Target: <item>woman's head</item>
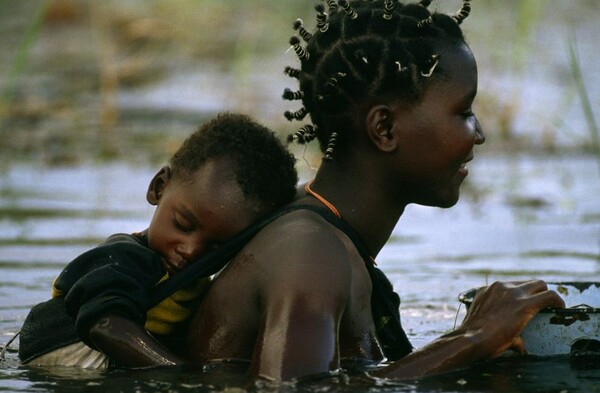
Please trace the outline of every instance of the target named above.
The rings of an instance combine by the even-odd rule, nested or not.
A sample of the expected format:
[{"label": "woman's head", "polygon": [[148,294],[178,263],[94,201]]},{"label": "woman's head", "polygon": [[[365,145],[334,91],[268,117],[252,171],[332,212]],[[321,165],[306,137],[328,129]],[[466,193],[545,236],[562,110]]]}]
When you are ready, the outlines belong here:
[{"label": "woman's head", "polygon": [[305,126],[289,138],[304,144],[317,137],[327,160],[342,154],[354,135],[362,128],[365,115],[373,105],[386,102],[399,101],[409,105],[418,103],[428,86],[446,77],[441,52],[448,47],[465,47],[465,41],[459,25],[469,14],[470,5],[467,0],[458,12],[451,16],[439,13],[432,13],[426,8],[432,1],[422,1],[416,4],[402,4],[395,0],[373,0],[339,1],[327,0],[325,5],[317,5],[317,29],[312,33],[307,31],[299,19],[293,26],[306,43],[306,48],[302,47],[297,36],[290,41],[302,63],[300,69],[287,68],[285,73],[299,80],[300,91],[285,90],[284,98],[292,100],[302,99],[303,106],[298,112],[285,112],[289,120],[301,120],[309,114],[313,123]]}]

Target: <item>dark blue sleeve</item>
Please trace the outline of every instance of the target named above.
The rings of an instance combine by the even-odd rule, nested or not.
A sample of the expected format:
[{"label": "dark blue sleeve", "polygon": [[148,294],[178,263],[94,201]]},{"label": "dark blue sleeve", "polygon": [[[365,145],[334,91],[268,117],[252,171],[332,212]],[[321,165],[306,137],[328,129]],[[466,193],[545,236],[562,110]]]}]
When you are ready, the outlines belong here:
[{"label": "dark blue sleeve", "polygon": [[121,315],[134,322],[143,325],[146,317],[148,297],[148,293],[156,284],[164,274],[159,255],[148,248],[134,241],[118,241],[102,245],[81,255],[68,265],[57,279],[55,284],[56,288],[65,292],[65,304],[67,312],[75,319],[77,332],[79,336],[86,344],[90,345],[88,338],[89,329],[99,318],[108,313],[113,313]]}]

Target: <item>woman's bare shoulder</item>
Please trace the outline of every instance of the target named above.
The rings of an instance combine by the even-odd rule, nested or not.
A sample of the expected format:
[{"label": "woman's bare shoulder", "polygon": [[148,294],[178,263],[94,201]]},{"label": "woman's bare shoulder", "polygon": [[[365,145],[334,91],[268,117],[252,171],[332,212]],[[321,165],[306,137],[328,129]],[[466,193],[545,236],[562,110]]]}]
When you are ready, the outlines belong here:
[{"label": "woman's bare shoulder", "polygon": [[337,253],[344,254],[353,249],[346,235],[318,214],[308,210],[298,210],[285,215],[276,220],[259,232],[251,244],[252,247],[279,247],[291,251],[312,250],[314,254],[329,253]]},{"label": "woman's bare shoulder", "polygon": [[262,265],[271,271],[275,270],[280,274],[287,272],[304,275],[319,274],[333,274],[344,275],[350,273],[350,265],[348,261],[357,258],[358,253],[346,235],[317,214],[307,210],[298,210],[279,218],[260,231],[245,248],[241,254],[252,255],[258,265]]}]

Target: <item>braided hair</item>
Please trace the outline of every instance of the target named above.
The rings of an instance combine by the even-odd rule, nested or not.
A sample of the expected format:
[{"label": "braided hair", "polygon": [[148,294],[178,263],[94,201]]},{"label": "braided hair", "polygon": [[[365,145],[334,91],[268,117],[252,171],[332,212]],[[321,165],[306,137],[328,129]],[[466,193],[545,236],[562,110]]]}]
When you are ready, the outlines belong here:
[{"label": "braided hair", "polygon": [[[464,44],[465,40],[459,25],[469,14],[471,9],[469,0],[465,0],[460,10],[452,16],[427,10],[432,0],[423,0],[415,4],[403,4],[396,0],[324,0],[315,6],[317,14],[315,32],[309,32],[299,18],[293,25],[300,37],[293,37],[289,40],[301,63],[301,68],[286,67],[285,74],[299,80],[300,90],[296,91],[285,89],[283,98],[289,100],[301,100],[304,106],[297,111],[287,111],[283,114],[289,120],[302,120],[309,114],[313,124],[306,124],[296,132],[288,136],[288,141],[305,144],[317,138],[326,160],[333,160],[335,150],[344,149],[354,126],[355,113],[361,110],[361,104],[383,97],[398,98],[408,102],[415,102],[421,97],[428,79],[442,75],[444,71],[439,65],[441,45]],[[300,38],[306,42],[306,47],[302,46]]]}]

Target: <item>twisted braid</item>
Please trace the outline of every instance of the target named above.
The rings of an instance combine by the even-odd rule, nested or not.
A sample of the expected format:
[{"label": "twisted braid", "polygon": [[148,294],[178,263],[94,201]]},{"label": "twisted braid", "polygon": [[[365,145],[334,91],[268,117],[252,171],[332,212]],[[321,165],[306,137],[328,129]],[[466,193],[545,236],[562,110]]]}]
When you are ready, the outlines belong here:
[{"label": "twisted braid", "polygon": [[[300,47],[299,39],[295,37],[290,42],[299,58],[301,65],[299,70],[288,67],[286,73],[299,80],[300,89],[293,98],[301,98],[303,106],[299,112],[286,111],[286,117],[290,120],[301,120],[308,113],[315,127],[303,127],[290,138],[299,143],[307,143],[316,137],[327,159],[334,159],[334,150],[343,150],[354,127],[353,122],[362,105],[377,98],[397,98],[410,102],[420,98],[428,79],[444,72],[439,63],[439,49],[445,45],[465,43],[459,24],[469,15],[470,5],[468,0],[457,13],[451,16],[439,13],[431,13],[427,8],[432,1],[422,0],[416,4],[403,4],[395,0],[339,0],[336,8],[333,0],[326,0],[328,7],[327,13],[323,4],[317,4],[316,30],[311,34],[305,49]],[[311,135],[304,135],[303,130],[311,130]],[[289,89],[283,97],[291,98]],[[294,27],[298,31],[300,26],[297,21]],[[303,38],[308,35],[302,31]]]}]

